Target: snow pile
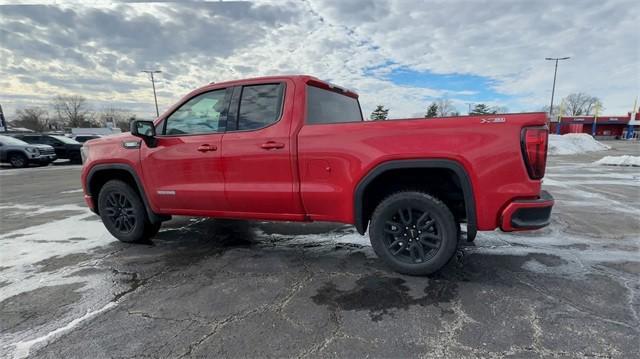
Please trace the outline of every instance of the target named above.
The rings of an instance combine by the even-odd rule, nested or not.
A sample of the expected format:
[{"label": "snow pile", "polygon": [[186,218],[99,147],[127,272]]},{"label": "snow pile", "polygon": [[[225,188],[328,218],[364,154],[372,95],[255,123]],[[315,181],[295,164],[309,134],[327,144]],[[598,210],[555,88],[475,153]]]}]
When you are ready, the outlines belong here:
[{"label": "snow pile", "polygon": [[560,135],[550,134],[549,138],[548,155],[565,155],[578,154],[586,152],[609,150],[611,147],[601,143],[594,139],[591,135],[582,133],[569,133],[571,134]]},{"label": "snow pile", "polygon": [[640,167],[640,156],[623,155],[621,156],[606,156],[599,160],[594,162],[594,164],[598,165],[621,166],[629,166]]}]

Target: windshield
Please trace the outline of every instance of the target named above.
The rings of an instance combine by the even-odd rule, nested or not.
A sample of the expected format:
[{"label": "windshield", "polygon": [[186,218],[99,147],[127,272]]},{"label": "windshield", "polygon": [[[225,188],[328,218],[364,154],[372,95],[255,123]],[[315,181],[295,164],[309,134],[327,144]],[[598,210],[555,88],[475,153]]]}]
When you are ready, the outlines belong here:
[{"label": "windshield", "polygon": [[70,138],[63,136],[54,135],[50,135],[50,137],[54,138],[61,141],[62,142],[68,144],[80,144],[80,143]]},{"label": "windshield", "polygon": [[29,144],[21,140],[8,136],[0,135],[0,143],[8,145],[27,145]]}]

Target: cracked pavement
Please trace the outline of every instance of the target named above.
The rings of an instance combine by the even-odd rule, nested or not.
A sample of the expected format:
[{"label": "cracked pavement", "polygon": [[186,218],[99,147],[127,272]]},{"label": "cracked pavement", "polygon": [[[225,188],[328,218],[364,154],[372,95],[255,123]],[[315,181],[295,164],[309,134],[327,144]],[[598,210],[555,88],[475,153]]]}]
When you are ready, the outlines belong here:
[{"label": "cracked pavement", "polygon": [[640,197],[640,172],[639,168],[597,167],[589,163],[605,155],[638,154],[637,144],[608,142],[614,150],[577,156],[550,157],[545,186],[557,199],[552,226],[535,232],[513,234],[480,232],[474,245],[462,248],[463,256],[450,262],[440,273],[427,277],[402,276],[387,269],[352,227],[338,224],[313,224],[228,221],[179,217],[166,224],[150,244],[132,245],[117,242],[103,230],[98,218],[83,208],[79,188],[79,166],[0,170],[0,357],[70,358],[101,357],[393,357],[640,357]]}]

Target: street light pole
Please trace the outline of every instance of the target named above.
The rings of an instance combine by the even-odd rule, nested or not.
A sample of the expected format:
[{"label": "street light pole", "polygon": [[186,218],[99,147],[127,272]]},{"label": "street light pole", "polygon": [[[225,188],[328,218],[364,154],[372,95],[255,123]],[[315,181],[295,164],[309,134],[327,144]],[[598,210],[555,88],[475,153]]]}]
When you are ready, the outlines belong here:
[{"label": "street light pole", "polygon": [[155,104],[156,112],[157,117],[159,117],[159,113],[157,99],[155,86],[154,73],[160,73],[163,71],[155,70],[144,70],[140,72],[149,74],[152,82],[153,91]]},{"label": "street light pole", "polygon": [[552,116],[553,110],[553,105],[555,90],[556,80],[558,65],[558,61],[561,60],[566,60],[570,58],[571,57],[554,58],[550,58],[548,57],[544,59],[546,60],[555,61],[555,66],[553,83],[551,99],[549,114],[549,116]]}]

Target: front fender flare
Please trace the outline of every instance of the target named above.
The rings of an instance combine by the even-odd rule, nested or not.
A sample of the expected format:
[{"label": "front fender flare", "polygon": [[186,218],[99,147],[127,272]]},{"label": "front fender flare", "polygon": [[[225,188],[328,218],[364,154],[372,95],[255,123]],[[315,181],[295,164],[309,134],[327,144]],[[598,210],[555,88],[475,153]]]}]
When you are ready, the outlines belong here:
[{"label": "front fender flare", "polygon": [[[139,193],[142,199],[150,222],[155,223],[166,221],[172,217],[158,214],[153,211],[150,205],[143,185],[135,170],[129,164],[116,163],[114,164],[98,164],[92,167],[87,174],[85,186],[89,195],[97,199],[97,193],[90,193],[91,189],[90,184],[94,176],[99,173],[104,171],[111,170],[125,171],[133,178]],[[94,201],[94,205],[97,209],[97,205]]]}]

